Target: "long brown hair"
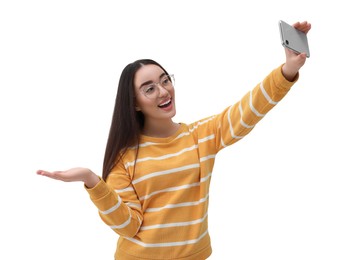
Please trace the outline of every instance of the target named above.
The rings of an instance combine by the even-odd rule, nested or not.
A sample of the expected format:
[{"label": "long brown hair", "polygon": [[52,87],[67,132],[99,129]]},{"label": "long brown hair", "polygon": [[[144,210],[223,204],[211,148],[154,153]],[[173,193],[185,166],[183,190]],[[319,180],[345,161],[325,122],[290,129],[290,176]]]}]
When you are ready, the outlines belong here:
[{"label": "long brown hair", "polygon": [[106,181],[109,174],[113,168],[125,153],[128,147],[137,145],[139,149],[139,137],[144,125],[144,116],[142,112],[135,109],[135,97],[134,80],[136,72],[143,66],[146,65],[151,64],[159,66],[167,75],[169,73],[159,64],[153,60],[149,59],[141,59],[127,65],[123,70],[120,77],[115,103],[110,130],[109,133],[104,157],[102,178]]}]

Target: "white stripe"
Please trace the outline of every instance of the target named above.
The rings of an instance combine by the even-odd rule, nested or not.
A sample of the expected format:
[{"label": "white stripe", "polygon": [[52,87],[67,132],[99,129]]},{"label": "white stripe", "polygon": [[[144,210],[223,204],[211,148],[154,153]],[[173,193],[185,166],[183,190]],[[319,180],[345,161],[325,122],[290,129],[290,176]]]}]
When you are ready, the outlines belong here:
[{"label": "white stripe", "polygon": [[100,214],[101,212],[104,216],[105,215],[109,214],[114,211],[120,207],[122,199],[121,201],[121,199],[119,195],[118,198],[118,203],[114,206],[109,209],[104,211],[100,211]]},{"label": "white stripe", "polygon": [[[167,154],[159,157],[148,157],[142,158],[137,160],[136,163],[138,163],[151,160],[162,160],[178,156],[186,152],[194,150],[198,148],[198,145],[193,145],[193,146],[183,149],[176,153],[171,154]],[[125,164],[126,169],[127,168],[134,165],[135,163],[135,161],[133,161]]]},{"label": "white stripe", "polygon": [[115,229],[120,229],[124,228],[128,225],[130,224],[131,220],[131,211],[129,207],[128,206],[129,214],[129,219],[122,224],[120,225],[116,225],[110,226],[110,228]]},{"label": "white stripe", "polygon": [[136,184],[147,179],[163,175],[165,175],[182,171],[195,168],[199,168],[201,166],[198,164],[190,164],[192,165],[188,165],[181,167],[175,168],[163,171],[156,172],[148,174],[137,179],[132,182],[134,184]]},{"label": "white stripe", "polygon": [[203,162],[210,159],[215,158],[216,154],[211,154],[213,155],[210,155],[200,158],[200,162]]},{"label": "white stripe", "polygon": [[[150,142],[146,142],[141,144],[140,143],[139,147],[146,147],[152,145],[160,145],[165,143],[158,143]],[[190,133],[188,132],[183,132],[177,136],[173,141],[174,141],[184,136],[190,135]],[[137,148],[135,147],[137,146],[133,147],[133,148]]]},{"label": "white stripe", "polygon": [[[228,146],[224,143],[222,136],[221,134],[220,136],[220,140],[221,144],[224,148]],[[221,132],[221,125],[219,122],[218,131]]]},{"label": "white stripe", "polygon": [[184,132],[182,133],[175,138],[174,140],[176,140],[180,138],[185,136],[190,135],[190,132]]},{"label": "white stripe", "polygon": [[242,118],[240,120],[241,125],[246,128],[252,128],[255,126],[253,125],[249,125],[244,122]]},{"label": "white stripe", "polygon": [[207,179],[211,177],[211,173],[208,174],[208,175],[202,178],[201,178],[200,182],[192,183],[193,184],[188,184],[180,186],[168,188],[161,190],[156,191],[144,196],[140,197],[140,201],[142,201],[147,199],[155,195],[160,193],[167,192],[177,191],[179,190],[186,189],[198,186],[202,183],[206,181],[207,181]]},{"label": "white stripe", "polygon": [[215,135],[213,134],[204,138],[198,139],[198,144],[201,143],[205,142],[209,140],[211,140],[215,138]]},{"label": "white stripe", "polygon": [[186,152],[188,152],[194,150],[198,148],[198,145],[193,145],[190,147],[185,148],[180,151],[176,153],[166,154],[162,156],[156,157],[147,157],[140,159],[137,160],[137,164],[139,162],[142,162],[152,160],[156,161],[168,159],[169,158],[178,156]]},{"label": "white stripe", "polygon": [[221,144],[224,148],[228,146],[227,145],[226,146],[223,140],[222,135],[221,137]]},{"label": "white stripe", "polygon": [[203,222],[206,218],[208,214],[207,213],[201,218],[196,220],[184,222],[177,222],[173,223],[161,224],[146,226],[141,227],[140,230],[144,230],[157,229],[164,228],[175,227],[188,226],[198,224]]},{"label": "white stripe", "polygon": [[203,234],[196,239],[189,240],[183,241],[174,242],[158,243],[145,243],[139,240],[133,238],[127,237],[124,238],[143,247],[149,248],[160,247],[168,247],[177,246],[181,246],[185,245],[198,243],[208,232],[208,230],[206,230]]},{"label": "white stripe", "polygon": [[164,209],[169,209],[182,207],[195,206],[205,202],[207,199],[209,195],[208,193],[207,196],[197,201],[187,202],[175,204],[168,204],[162,207],[156,208],[149,208],[144,212],[155,212],[160,211]]},{"label": "white stripe", "polygon": [[129,191],[134,191],[133,187],[128,187],[124,189],[115,190],[116,193],[121,193]]},{"label": "white stripe", "polygon": [[141,197],[138,199],[142,200],[140,201],[145,200],[157,194],[165,192],[169,192],[176,191],[184,189],[189,189],[187,188],[195,187],[200,185],[199,181],[198,183],[194,183],[180,186],[176,187],[167,188],[165,189],[156,191],[149,194]]},{"label": "white stripe", "polygon": [[252,98],[253,100],[252,95],[252,91],[250,91],[250,93],[249,104],[250,108],[254,114],[255,114],[259,117],[262,117],[266,115],[264,114],[262,114],[257,111],[256,108],[253,107]]},{"label": "white stripe", "polygon": [[158,145],[159,143],[150,142],[146,142],[138,145],[140,146],[138,147],[144,147],[152,145]]},{"label": "white stripe", "polygon": [[128,206],[134,208],[141,209],[141,205],[136,203],[126,202],[128,203],[124,203]]},{"label": "white stripe", "polygon": [[204,124],[214,119],[215,117],[216,116],[211,116],[213,117],[210,117],[202,121],[196,122],[198,123],[194,126],[192,126],[194,127],[188,130],[191,132],[192,132],[199,127],[199,126]]},{"label": "white stripe", "polygon": [[228,109],[228,120],[230,132],[230,136],[231,134],[232,138],[237,139],[241,139],[245,136],[237,136],[234,134],[233,127],[231,120],[231,115],[230,117],[231,111],[231,110],[234,105],[232,106]]},{"label": "white stripe", "polygon": [[142,221],[139,216],[138,214],[137,216],[138,220],[141,226]]},{"label": "white stripe", "polygon": [[275,105],[279,103],[275,101],[273,101],[264,88],[263,83],[264,82],[261,82],[260,87],[261,90],[264,96],[267,100],[269,103]]},{"label": "white stripe", "polygon": [[243,110],[241,102],[239,104],[239,109],[241,117],[240,121],[241,125],[245,127],[246,128],[252,128],[255,126],[253,125],[249,125],[244,122],[242,118],[243,114]]},{"label": "white stripe", "polygon": [[200,179],[200,183],[202,183],[206,181],[206,180],[210,178],[212,173],[209,173],[208,175]]}]

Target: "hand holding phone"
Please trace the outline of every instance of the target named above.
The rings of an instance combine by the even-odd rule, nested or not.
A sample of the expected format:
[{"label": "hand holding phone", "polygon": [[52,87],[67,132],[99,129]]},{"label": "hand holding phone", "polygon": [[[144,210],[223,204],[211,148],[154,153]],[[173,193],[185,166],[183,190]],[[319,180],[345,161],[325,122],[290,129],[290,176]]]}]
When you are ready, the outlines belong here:
[{"label": "hand holding phone", "polygon": [[310,57],[310,53],[309,48],[308,41],[306,33],[302,32],[303,31],[298,30],[284,21],[280,20],[279,23],[281,42],[283,46],[299,54],[301,53],[305,53],[308,58]]}]

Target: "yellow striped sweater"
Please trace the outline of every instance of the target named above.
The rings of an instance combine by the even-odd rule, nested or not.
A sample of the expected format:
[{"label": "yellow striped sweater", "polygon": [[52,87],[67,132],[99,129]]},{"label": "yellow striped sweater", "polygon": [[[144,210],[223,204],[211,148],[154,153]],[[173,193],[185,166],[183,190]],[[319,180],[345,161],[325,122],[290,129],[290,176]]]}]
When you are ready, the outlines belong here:
[{"label": "yellow striped sweater", "polygon": [[103,221],[119,235],[115,257],[120,260],[155,259],[162,259],[197,260],[206,259],[211,253],[211,246],[208,231],[208,209],[209,187],[216,154],[223,148],[236,142],[249,133],[258,121],[284,97],[294,83],[286,80],[282,75],[281,66],[274,70],[260,83],[243,97],[240,101],[226,109],[221,113],[188,125],[182,124],[177,132],[172,136],[165,138],[155,138],[141,135],[138,156],[136,161],[136,147],[128,150],[110,174],[106,182],[102,180],[92,189],[87,189],[91,199],[96,206]]}]

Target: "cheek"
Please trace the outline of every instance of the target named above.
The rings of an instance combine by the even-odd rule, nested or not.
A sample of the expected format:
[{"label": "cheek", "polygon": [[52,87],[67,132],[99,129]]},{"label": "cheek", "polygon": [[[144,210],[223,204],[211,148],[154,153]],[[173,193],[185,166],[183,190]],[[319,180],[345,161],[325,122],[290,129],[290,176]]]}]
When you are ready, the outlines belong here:
[{"label": "cheek", "polygon": [[141,96],[136,99],[136,108],[139,108],[141,112],[142,111],[143,111],[151,109],[151,107],[155,107],[155,105],[153,101],[148,99],[144,97],[141,97]]}]

